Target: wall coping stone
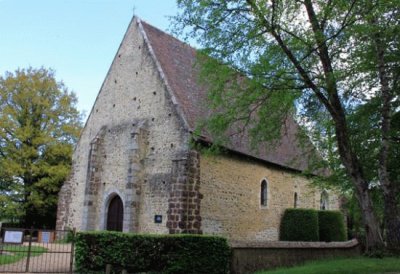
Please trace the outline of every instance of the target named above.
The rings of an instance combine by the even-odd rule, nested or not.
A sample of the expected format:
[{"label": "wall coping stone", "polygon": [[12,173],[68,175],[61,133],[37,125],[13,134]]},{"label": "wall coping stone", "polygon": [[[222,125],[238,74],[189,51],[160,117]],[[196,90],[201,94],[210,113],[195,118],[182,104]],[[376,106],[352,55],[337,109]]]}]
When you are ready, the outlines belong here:
[{"label": "wall coping stone", "polygon": [[284,241],[278,241],[256,242],[246,242],[234,241],[230,243],[230,246],[235,249],[249,249],[256,248],[254,249],[263,248],[271,248],[271,249],[275,248],[279,249],[280,248],[290,249],[307,248],[314,248],[318,249],[325,248],[329,249],[330,248],[351,248],[357,246],[359,243],[356,238],[348,241],[342,242],[306,242]]}]

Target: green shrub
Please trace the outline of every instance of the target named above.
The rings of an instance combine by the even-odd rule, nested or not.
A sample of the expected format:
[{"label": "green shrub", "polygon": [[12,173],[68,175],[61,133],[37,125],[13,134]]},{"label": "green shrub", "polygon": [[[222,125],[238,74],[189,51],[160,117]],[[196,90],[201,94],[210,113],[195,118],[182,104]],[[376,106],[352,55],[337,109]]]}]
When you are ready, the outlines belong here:
[{"label": "green shrub", "polygon": [[280,240],[285,241],[319,241],[318,216],[318,211],[311,209],[286,209],[284,213],[281,221],[280,232]]},{"label": "green shrub", "polygon": [[195,235],[148,235],[132,234],[116,232],[83,232],[76,235],[76,245],[75,260],[78,273],[100,272],[105,270],[106,264],[111,264],[115,273],[120,273],[122,269],[126,269],[129,273],[134,272],[188,273],[227,273],[229,269],[230,254],[230,250],[226,240],[224,238],[218,237]]},{"label": "green shrub", "polygon": [[319,233],[320,241],[330,242],[331,241],[346,241],[346,231],[343,214],[339,211],[318,211],[319,227]]},{"label": "green shrub", "polygon": [[62,232],[61,231],[57,231],[57,236],[56,243],[62,244],[71,243],[73,242],[75,238],[75,234],[74,230],[70,229],[68,229]]}]

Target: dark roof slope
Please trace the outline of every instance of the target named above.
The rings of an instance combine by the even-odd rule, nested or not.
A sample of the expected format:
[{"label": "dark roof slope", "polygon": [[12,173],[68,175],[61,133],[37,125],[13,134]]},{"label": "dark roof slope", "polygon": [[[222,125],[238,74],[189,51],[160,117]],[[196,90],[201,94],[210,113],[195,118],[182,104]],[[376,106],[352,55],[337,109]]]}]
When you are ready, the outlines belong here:
[{"label": "dark roof slope", "polygon": [[[168,34],[144,22],[139,20],[147,37],[149,46],[154,53],[156,60],[159,64],[173,95],[176,99],[178,105],[190,130],[195,130],[197,123],[210,115],[210,109],[206,108],[207,89],[199,83],[199,72],[194,68],[196,60],[196,50]],[[310,155],[315,153],[315,150],[311,144],[302,147],[296,135],[299,131],[299,127],[293,118],[289,118],[285,124],[281,139],[272,146],[265,146],[257,151],[251,150],[249,139],[247,134],[231,138],[231,143],[227,148],[234,151],[265,161],[288,168],[303,171],[309,167],[309,163]],[[209,136],[203,136],[210,141],[212,141]]]}]

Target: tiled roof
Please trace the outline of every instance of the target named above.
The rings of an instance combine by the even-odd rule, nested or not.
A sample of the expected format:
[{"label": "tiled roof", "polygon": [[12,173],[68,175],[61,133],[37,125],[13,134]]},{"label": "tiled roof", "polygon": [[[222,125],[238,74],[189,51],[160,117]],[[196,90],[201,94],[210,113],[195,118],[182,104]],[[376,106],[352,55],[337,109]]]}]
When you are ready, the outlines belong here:
[{"label": "tiled roof", "polygon": [[[197,69],[195,69],[196,55],[196,50],[188,45],[168,34],[138,19],[138,23],[141,24],[148,41],[150,49],[152,50],[172,94],[175,99],[183,117],[191,131],[195,130],[198,122],[208,117],[211,111],[206,106],[207,91],[205,87],[199,83],[199,74]],[[314,154],[316,149],[310,144],[302,147],[296,135],[299,131],[299,127],[293,118],[288,118],[285,125],[281,139],[272,146],[264,145],[257,151],[251,150],[249,139],[247,134],[232,137],[230,144],[226,146],[230,150],[274,164],[295,170],[304,171],[309,167],[309,155]],[[212,142],[211,136],[202,136],[207,140]]]}]

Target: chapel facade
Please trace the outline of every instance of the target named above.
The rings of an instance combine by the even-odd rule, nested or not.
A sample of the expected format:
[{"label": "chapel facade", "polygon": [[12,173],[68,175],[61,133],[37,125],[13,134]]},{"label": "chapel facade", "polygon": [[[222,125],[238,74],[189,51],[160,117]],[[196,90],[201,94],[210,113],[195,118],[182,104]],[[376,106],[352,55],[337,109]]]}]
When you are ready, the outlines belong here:
[{"label": "chapel facade", "polygon": [[[295,121],[287,119],[281,139],[272,147],[267,146],[258,152],[251,151],[247,136],[234,137],[226,153],[219,155],[209,155],[195,149],[191,144],[197,122],[207,116],[209,112],[204,101],[207,91],[198,81],[198,73],[195,68],[196,50],[135,17],[130,24],[101,88],[74,152],[72,172],[60,191],[57,218],[57,229],[75,228],[79,230],[113,230],[129,232],[166,234],[183,233],[196,233],[222,235],[233,241],[274,241],[279,239],[280,218],[286,208],[339,209],[338,198],[333,192],[319,190],[310,185],[310,181],[301,173],[308,168],[308,152],[301,146],[296,135],[299,129]],[[201,136],[195,141],[204,144],[212,142],[209,136]]]}]

